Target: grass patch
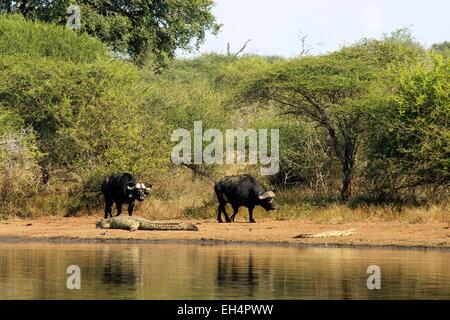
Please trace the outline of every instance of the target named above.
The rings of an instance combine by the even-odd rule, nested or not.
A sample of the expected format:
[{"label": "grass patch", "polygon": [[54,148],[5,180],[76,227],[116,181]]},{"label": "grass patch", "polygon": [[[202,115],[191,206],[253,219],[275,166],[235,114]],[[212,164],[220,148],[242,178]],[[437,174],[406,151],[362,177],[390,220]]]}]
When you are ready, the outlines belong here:
[{"label": "grass patch", "polygon": [[[378,203],[357,198],[347,203],[343,203],[336,197],[321,195],[314,195],[313,191],[302,189],[282,189],[277,191],[276,202],[277,210],[268,212],[257,206],[254,211],[254,216],[257,221],[266,218],[277,220],[286,220],[305,219],[320,223],[333,223],[337,224],[354,221],[393,221],[412,224],[437,222],[450,224],[450,207],[448,202],[431,205],[409,205],[397,203]],[[143,202],[137,202],[134,213],[151,219],[167,220],[172,219],[210,219],[215,220],[217,216],[217,201],[213,189],[213,184],[208,179],[193,179],[189,171],[176,169],[173,174],[174,180],[156,176],[152,181],[154,187],[151,197]],[[50,189],[27,198],[14,208],[15,216],[31,218],[52,215],[58,215],[62,216],[72,212],[75,207],[79,208],[75,215],[83,215],[87,214],[103,216],[103,196],[98,193],[94,202],[99,204],[97,208],[90,210],[80,208],[80,203],[76,202],[69,186],[65,183],[65,188],[55,186]],[[236,217],[237,221],[248,221],[248,209],[242,207]],[[229,204],[226,210],[230,216],[233,210]],[[126,205],[122,210],[126,214]],[[116,212],[113,206],[113,215]]]}]

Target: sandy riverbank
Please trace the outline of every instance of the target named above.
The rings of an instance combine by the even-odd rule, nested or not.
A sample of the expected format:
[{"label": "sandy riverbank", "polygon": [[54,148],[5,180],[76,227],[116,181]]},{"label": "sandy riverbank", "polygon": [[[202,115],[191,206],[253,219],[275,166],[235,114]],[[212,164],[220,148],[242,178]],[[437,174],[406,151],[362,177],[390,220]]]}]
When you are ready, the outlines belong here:
[{"label": "sandy riverbank", "polygon": [[[141,231],[131,232],[124,230],[111,230],[95,229],[95,223],[100,219],[96,217],[75,217],[71,218],[55,217],[44,217],[33,219],[20,219],[16,218],[0,221],[0,241],[50,241],[73,242],[90,242],[125,241],[150,242],[159,241],[168,242],[221,243],[225,242],[279,245],[316,245],[368,247],[439,248],[450,250],[450,229],[443,223],[408,224],[397,222],[346,222],[333,224],[329,223],[321,223],[305,220],[292,220],[284,221],[260,220],[255,224],[238,222],[233,224],[220,224],[212,220],[189,220],[198,226],[199,231],[195,232],[183,231]],[[344,237],[310,238],[296,239],[295,236],[302,233],[315,233],[333,230],[346,230],[355,229],[356,234]]]}]

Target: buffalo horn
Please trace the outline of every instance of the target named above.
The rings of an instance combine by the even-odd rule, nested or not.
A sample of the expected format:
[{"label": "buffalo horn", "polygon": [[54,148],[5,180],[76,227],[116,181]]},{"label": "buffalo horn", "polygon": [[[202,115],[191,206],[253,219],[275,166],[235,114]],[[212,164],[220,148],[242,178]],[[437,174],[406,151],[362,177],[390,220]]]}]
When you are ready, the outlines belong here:
[{"label": "buffalo horn", "polygon": [[262,200],[269,198],[273,198],[275,197],[275,193],[272,191],[267,191],[259,195],[259,199]]}]

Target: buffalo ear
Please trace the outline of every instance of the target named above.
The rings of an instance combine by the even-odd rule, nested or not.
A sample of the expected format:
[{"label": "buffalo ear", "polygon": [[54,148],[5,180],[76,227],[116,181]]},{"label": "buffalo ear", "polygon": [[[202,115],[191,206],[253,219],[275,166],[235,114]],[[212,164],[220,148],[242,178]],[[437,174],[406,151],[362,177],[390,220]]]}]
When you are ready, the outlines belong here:
[{"label": "buffalo ear", "polygon": [[150,195],[150,189],[153,187],[151,183],[146,183],[142,185],[144,186],[144,192],[146,195]]}]

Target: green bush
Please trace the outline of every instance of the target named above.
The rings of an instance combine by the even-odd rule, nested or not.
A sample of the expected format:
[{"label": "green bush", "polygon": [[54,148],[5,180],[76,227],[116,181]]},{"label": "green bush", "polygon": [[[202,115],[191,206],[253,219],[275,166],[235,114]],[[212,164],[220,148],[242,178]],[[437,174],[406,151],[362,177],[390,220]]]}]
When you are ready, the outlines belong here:
[{"label": "green bush", "polygon": [[[0,29],[12,35],[7,39],[2,39],[0,59],[0,118],[9,125],[17,123],[16,127],[31,128],[36,137],[41,155],[38,162],[44,172],[49,175],[51,184],[69,183],[71,187],[66,190],[75,196],[73,203],[80,203],[79,208],[96,206],[98,201],[92,201],[92,195],[99,190],[101,179],[107,174],[127,171],[144,176],[150,175],[151,170],[161,166],[161,160],[167,154],[157,147],[165,131],[159,122],[146,107],[145,103],[148,99],[148,85],[143,81],[141,72],[133,64],[105,58],[104,49],[96,40],[76,34],[63,28],[44,24],[27,22],[16,17],[0,17]],[[63,46],[73,44],[78,46],[72,50]],[[50,44],[45,37],[50,37],[54,43]]]},{"label": "green bush", "polygon": [[450,59],[433,52],[431,63],[422,63],[409,68],[403,69],[399,76],[397,85],[385,106],[381,106],[378,111],[377,116],[382,121],[372,130],[368,144],[369,172],[375,182],[375,186],[380,192],[384,192],[397,197],[416,196],[427,199],[435,199],[447,193],[450,183]]},{"label": "green bush", "polygon": [[[112,59],[106,47],[97,40],[54,25],[27,21],[17,16],[0,16],[0,215],[16,214],[26,216],[59,213],[74,214],[102,207],[100,185],[107,174],[130,171],[139,181],[154,182],[156,203],[152,210],[190,217],[209,217],[214,210],[214,197],[211,181],[227,173],[244,172],[254,174],[266,185],[281,185],[279,205],[293,214],[302,203],[312,207],[327,206],[335,202],[345,175],[352,180],[355,197],[349,204],[388,202],[389,198],[401,203],[420,187],[423,198],[445,193],[449,185],[449,62],[447,56],[434,53],[430,57],[402,31],[382,40],[364,40],[337,52],[315,57],[284,58],[211,54],[192,59],[175,60],[159,73],[154,73],[148,65],[141,69],[128,62]],[[194,121],[202,121],[204,129],[280,129],[280,173],[268,178],[259,176],[259,166],[195,166],[198,175],[191,175],[183,166],[176,170],[169,157],[174,143],[169,140],[175,128],[192,129]],[[202,180],[197,176],[209,176]]]},{"label": "green bush", "polygon": [[12,55],[29,56],[31,59],[35,57],[42,57],[62,60],[74,62],[93,62],[99,58],[108,59],[108,51],[105,45],[101,41],[84,34],[81,35],[71,30],[55,25],[29,21],[18,15],[10,15],[0,14],[0,55]]}]

